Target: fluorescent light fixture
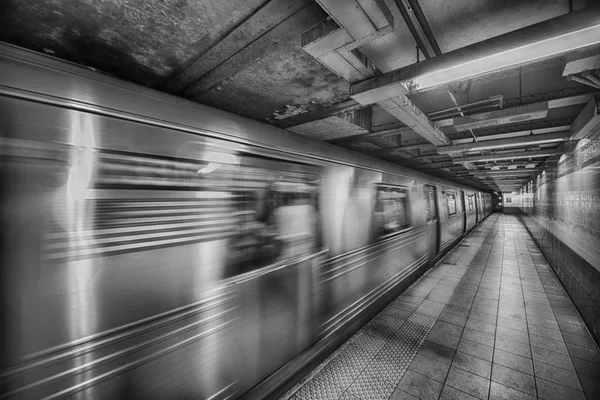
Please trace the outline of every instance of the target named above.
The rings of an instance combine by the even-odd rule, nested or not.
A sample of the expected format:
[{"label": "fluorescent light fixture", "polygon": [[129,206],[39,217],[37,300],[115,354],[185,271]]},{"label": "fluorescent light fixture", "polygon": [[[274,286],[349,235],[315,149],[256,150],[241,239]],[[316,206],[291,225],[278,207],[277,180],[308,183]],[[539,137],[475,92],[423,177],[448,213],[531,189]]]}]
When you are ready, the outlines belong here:
[{"label": "fluorescent light fixture", "polygon": [[510,171],[511,170],[517,169],[517,166],[511,165],[507,167]]},{"label": "fluorescent light fixture", "polygon": [[[472,58],[443,68],[424,73],[412,79],[405,81],[405,86],[415,90],[421,90],[437,86],[525,63],[552,56],[600,43],[600,22],[594,25],[561,33],[554,36],[519,45],[502,51],[498,51],[492,54]],[[548,26],[547,21],[538,24],[541,31],[547,24],[549,29],[556,28],[557,23]],[[534,25],[508,34],[508,35],[523,31],[522,35],[526,35],[525,30],[539,28]],[[591,10],[581,10],[590,13],[597,12],[595,8]],[[506,47],[498,40],[498,48]]]}]

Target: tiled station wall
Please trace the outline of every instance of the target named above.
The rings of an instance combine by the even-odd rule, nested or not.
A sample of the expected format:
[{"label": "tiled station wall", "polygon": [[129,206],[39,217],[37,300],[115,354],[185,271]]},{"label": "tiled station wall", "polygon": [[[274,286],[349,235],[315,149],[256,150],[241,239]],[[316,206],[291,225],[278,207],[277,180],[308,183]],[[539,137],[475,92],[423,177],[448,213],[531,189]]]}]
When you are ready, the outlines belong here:
[{"label": "tiled station wall", "polygon": [[581,140],[574,151],[563,155],[557,160],[549,160],[543,165],[541,174],[515,195],[511,199],[520,216],[562,282],[598,343],[600,339],[600,135],[594,138]]}]

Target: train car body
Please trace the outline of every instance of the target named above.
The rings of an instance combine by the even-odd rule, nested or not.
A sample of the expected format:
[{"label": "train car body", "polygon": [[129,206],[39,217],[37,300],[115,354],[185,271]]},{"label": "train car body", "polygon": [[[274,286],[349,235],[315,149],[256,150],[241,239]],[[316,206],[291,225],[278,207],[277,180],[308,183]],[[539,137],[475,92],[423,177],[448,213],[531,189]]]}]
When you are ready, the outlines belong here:
[{"label": "train car body", "polygon": [[3,398],[196,398],[217,399],[236,398],[246,393],[264,396],[345,337],[428,268],[492,210],[477,202],[489,196],[444,180],[289,133],[273,127],[133,85],[61,61],[0,44],[0,128],[2,144],[2,240],[1,389]]}]

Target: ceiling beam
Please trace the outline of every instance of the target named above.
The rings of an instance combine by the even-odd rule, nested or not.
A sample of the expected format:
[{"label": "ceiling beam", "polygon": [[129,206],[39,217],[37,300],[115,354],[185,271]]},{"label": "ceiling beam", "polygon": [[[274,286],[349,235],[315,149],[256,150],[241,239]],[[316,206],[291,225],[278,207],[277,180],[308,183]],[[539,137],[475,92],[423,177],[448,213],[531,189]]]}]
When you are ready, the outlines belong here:
[{"label": "ceiling beam", "polygon": [[417,107],[409,100],[407,96],[398,96],[390,99],[376,102],[380,107],[402,122],[426,140],[437,146],[451,144],[451,140]]},{"label": "ceiling beam", "polygon": [[[383,131],[371,132],[368,133],[330,140],[329,143],[340,145],[355,143],[363,140],[383,137],[390,136],[400,135],[404,133],[413,132],[412,128],[404,127],[389,129]],[[426,144],[431,145],[428,141]]]},{"label": "ceiling beam", "polygon": [[284,129],[290,127],[320,120],[340,114],[354,111],[364,107],[364,106],[356,102],[352,98],[332,105],[328,107],[322,107],[318,105],[304,113],[299,114],[281,119],[273,118],[271,122],[276,126]]},{"label": "ceiling beam", "polygon": [[373,76],[377,74],[376,62],[367,58],[361,51],[361,47],[388,34],[393,33],[393,15],[384,1],[378,0],[349,0],[341,2],[337,0],[317,0],[318,4],[329,14],[333,21],[325,21],[311,29],[302,35],[302,49],[341,78],[348,82],[356,82]]},{"label": "ceiling beam", "polygon": [[364,0],[360,1],[354,0],[341,1],[333,0],[316,0],[321,6],[340,26],[344,28],[353,39],[357,41],[374,34],[379,30],[389,25],[393,25],[393,17],[386,4],[383,2],[372,0]]},{"label": "ceiling beam", "polygon": [[542,58],[559,55],[570,51],[600,43],[600,4],[567,14],[471,45],[376,77],[352,84],[350,89],[352,98],[364,104],[365,99],[374,99],[383,100],[408,93],[431,88],[516,65],[529,63]]},{"label": "ceiling beam", "polygon": [[[360,53],[360,48],[351,50],[346,47],[351,41],[368,41],[376,39],[377,33],[393,26],[393,16],[386,3],[380,0],[350,0],[346,1],[332,0],[316,0],[322,7],[344,30],[334,31],[329,35],[310,34],[310,40],[303,40],[303,49],[343,79],[351,83],[376,75],[376,68],[370,68],[372,64],[385,71],[385,67],[378,64],[380,60],[369,60]],[[368,106],[376,103],[389,113],[397,118],[408,127],[428,141],[436,145],[451,145],[450,139],[443,133],[405,96],[398,95],[379,100],[370,98],[368,102],[357,100],[361,105]],[[341,37],[333,43],[329,43],[333,33]],[[322,41],[327,41],[326,46]]]},{"label": "ceiling beam", "polygon": [[548,157],[554,155],[559,154],[559,149],[551,149],[549,150],[527,151],[508,152],[506,153],[499,153],[487,155],[482,155],[459,157],[452,158],[452,162],[458,163],[470,161],[478,162],[487,161],[510,159],[534,158],[541,157]]},{"label": "ceiling beam", "polygon": [[[170,93],[179,94],[183,92],[193,84],[198,83],[200,79],[223,64],[264,35],[296,13],[310,4],[310,0],[272,0],[257,8],[252,14],[228,33],[205,53],[191,57],[193,61],[180,71],[170,76],[164,86],[165,90]],[[244,66],[248,64],[240,64]]]},{"label": "ceiling beam", "polygon": [[417,144],[404,146],[400,146],[382,150],[388,153],[392,153],[410,151],[418,150],[425,151],[429,151],[430,150],[435,151],[436,147],[436,146],[430,143],[425,143],[427,144]]},{"label": "ceiling beam", "polygon": [[559,142],[566,140],[570,137],[570,132],[566,131],[553,133],[531,135],[501,139],[481,140],[483,141],[447,146],[441,146],[437,148],[438,153],[444,154],[448,154],[501,148],[526,146],[535,144]]},{"label": "ceiling beam", "polygon": [[600,132],[600,96],[594,96],[589,101],[584,108],[572,123],[570,132],[572,139],[577,140],[593,136],[599,132]]},{"label": "ceiling beam", "polygon": [[436,122],[436,126],[440,127],[445,126],[453,126],[457,132],[494,126],[510,124],[516,121],[520,122],[526,120],[533,120],[546,118],[548,114],[548,102],[540,102],[530,104],[492,111],[454,118],[447,120],[441,120]]},{"label": "ceiling beam", "polygon": [[[534,161],[522,163],[512,162],[492,164],[477,164],[477,166],[483,168],[487,171],[508,171],[507,167],[512,166],[517,167],[517,169],[521,169],[521,167],[528,169],[533,168],[537,168],[543,162],[539,160]],[[526,168],[528,166],[533,166],[533,167]],[[498,169],[491,169],[493,168],[500,168]]]},{"label": "ceiling beam", "polygon": [[530,178],[527,178],[523,179],[498,180],[494,181],[500,186],[505,185],[513,185],[522,184],[528,181],[529,179]]},{"label": "ceiling beam", "polygon": [[562,75],[566,77],[572,75],[593,70],[600,68],[600,54],[593,54],[582,52],[582,53],[571,56],[567,58],[564,69]]},{"label": "ceiling beam", "polygon": [[523,169],[501,170],[471,170],[467,173],[474,175],[497,176],[507,176],[522,175],[526,175],[536,173],[541,171],[537,168],[533,169]]},{"label": "ceiling beam", "polygon": [[394,0],[404,20],[419,48],[427,59],[442,54],[441,50],[417,0]]},{"label": "ceiling beam", "polygon": [[[366,139],[384,136],[391,136],[408,132],[412,132],[412,129],[405,126],[398,126],[390,129],[386,129],[359,135],[355,135],[348,137],[331,140],[330,143],[341,145],[358,142]],[[543,106],[549,109],[587,103],[594,93],[587,94],[563,98],[537,103],[533,103],[539,107]],[[278,126],[285,125],[289,126],[308,118],[313,119],[324,118],[335,114],[333,112],[319,116],[314,113],[304,113],[275,123]],[[532,132],[535,134],[539,133],[554,132],[558,129],[568,130],[569,126],[564,127],[560,127],[536,129],[530,129],[511,132],[509,128],[506,132],[500,133],[505,135],[518,134],[526,135]],[[433,123],[445,133],[447,130],[445,127],[454,125],[456,118],[448,118],[436,121]],[[513,107],[505,109],[508,115],[514,117],[527,106],[521,107]],[[468,117],[476,119],[484,119],[488,116],[493,115],[489,112],[474,114]],[[455,138],[452,142],[468,140],[472,138],[471,134],[466,135],[464,139],[455,139],[462,134],[454,132],[451,136]],[[352,100],[356,108],[362,106]],[[492,125],[495,128],[503,125],[497,123]],[[481,141],[484,136],[477,134],[478,139]],[[430,149],[430,142],[427,142],[425,147]],[[436,113],[429,113],[428,117]],[[512,125],[511,129],[516,129]],[[316,118],[311,117],[314,114]],[[404,151],[400,149],[397,151]]]},{"label": "ceiling beam", "polygon": [[565,107],[581,104],[586,104],[595,93],[580,95],[533,103],[475,114],[463,117],[448,118],[435,121],[435,125],[441,128],[449,126],[453,126],[458,132],[464,131],[470,129],[479,129],[489,127],[494,127],[513,123],[517,118],[521,123],[525,120],[532,121],[537,119],[546,118],[550,109]]},{"label": "ceiling beam", "polygon": [[[203,94],[218,87],[222,82],[237,74],[253,62],[277,51],[279,47],[278,42],[285,40],[289,40],[293,37],[300,37],[302,33],[322,20],[322,14],[318,5],[309,1],[303,0],[297,2],[293,0],[277,1],[283,5],[282,15],[288,12],[287,18],[275,22],[273,26],[266,30],[255,33],[247,34],[253,39],[249,41],[243,36],[246,29],[239,32],[244,39],[240,41],[245,44],[237,48],[236,52],[228,57],[221,58],[220,54],[215,54],[215,61],[209,69],[204,67],[204,56],[195,65],[202,71],[197,74],[190,68],[190,76],[182,92],[186,96],[193,97],[199,101],[203,99]],[[232,32],[233,36],[232,40],[236,42],[237,36]],[[247,28],[252,30],[252,24]],[[268,15],[261,17],[268,19]]]}]

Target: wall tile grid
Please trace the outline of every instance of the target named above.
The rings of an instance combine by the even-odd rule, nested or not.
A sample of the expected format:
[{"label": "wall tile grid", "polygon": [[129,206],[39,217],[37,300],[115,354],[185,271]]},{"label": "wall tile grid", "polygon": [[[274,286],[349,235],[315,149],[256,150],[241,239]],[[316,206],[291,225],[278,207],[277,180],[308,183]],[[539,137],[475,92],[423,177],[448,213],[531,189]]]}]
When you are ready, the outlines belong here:
[{"label": "wall tile grid", "polygon": [[598,343],[600,339],[600,135],[581,144],[574,152],[546,161],[542,168],[543,173],[532,181],[532,185],[525,188],[517,197],[521,218],[557,274]]}]

